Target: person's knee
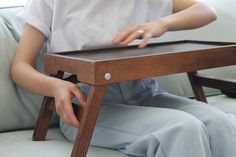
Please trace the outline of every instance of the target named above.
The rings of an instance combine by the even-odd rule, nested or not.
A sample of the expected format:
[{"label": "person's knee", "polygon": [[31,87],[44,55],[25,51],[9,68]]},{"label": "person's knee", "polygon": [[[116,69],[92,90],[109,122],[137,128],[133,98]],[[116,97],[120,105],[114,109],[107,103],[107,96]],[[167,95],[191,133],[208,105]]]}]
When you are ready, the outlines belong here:
[{"label": "person's knee", "polygon": [[[208,135],[207,130],[204,124],[199,120],[193,116],[187,113],[181,112],[178,114],[179,115],[172,118],[175,120],[170,123],[167,122],[166,126],[161,129],[160,133],[161,133],[160,139],[162,139],[161,137],[180,138],[184,139],[187,141],[193,138],[193,136],[198,137],[196,138],[208,140]],[[170,138],[169,140],[171,140]],[[176,140],[178,140],[177,138]],[[164,134],[166,135],[163,135]]]},{"label": "person's knee", "polygon": [[180,130],[181,133],[185,135],[183,136],[188,136],[188,134],[191,138],[192,135],[202,135],[207,136],[207,132],[204,124],[199,120],[194,117],[189,117],[191,118],[186,118],[186,119],[181,121],[178,123]]},{"label": "person's knee", "polygon": [[208,119],[204,122],[206,127],[209,133],[210,132],[214,132],[221,131],[223,133],[227,133],[224,131],[229,130],[227,131],[231,130],[235,130],[232,128],[235,127],[235,118],[236,117],[225,114],[219,114],[212,116],[208,117]]},{"label": "person's knee", "polygon": [[[158,137],[157,138],[160,142],[161,150],[166,154],[168,154],[168,156],[173,156],[180,151],[184,152],[185,156],[193,156],[193,150],[195,153],[195,151],[199,153],[200,154],[195,154],[195,156],[210,156],[209,139],[208,133],[207,131],[204,124],[199,120],[192,116],[187,114],[183,114],[185,115],[180,115],[180,117],[176,118],[176,123],[171,125],[168,126],[170,127],[165,128],[161,134],[154,134],[153,138],[154,137]],[[175,149],[172,148],[174,147]]]}]

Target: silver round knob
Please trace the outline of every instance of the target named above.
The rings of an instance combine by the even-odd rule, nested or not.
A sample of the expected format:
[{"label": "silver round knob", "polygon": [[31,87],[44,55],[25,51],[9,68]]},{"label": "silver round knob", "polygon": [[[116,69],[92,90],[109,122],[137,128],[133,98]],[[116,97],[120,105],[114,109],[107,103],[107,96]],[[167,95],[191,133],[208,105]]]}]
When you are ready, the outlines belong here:
[{"label": "silver round knob", "polygon": [[110,73],[106,73],[104,76],[105,80],[110,80],[111,78],[111,74]]}]

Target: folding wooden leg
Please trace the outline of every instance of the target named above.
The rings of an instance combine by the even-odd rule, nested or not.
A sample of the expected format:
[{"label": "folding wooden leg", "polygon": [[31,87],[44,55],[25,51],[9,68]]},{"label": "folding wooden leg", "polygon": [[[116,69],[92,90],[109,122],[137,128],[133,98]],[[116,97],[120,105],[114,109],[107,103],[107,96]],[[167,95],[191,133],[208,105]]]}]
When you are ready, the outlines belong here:
[{"label": "folding wooden leg", "polygon": [[90,142],[93,132],[96,122],[98,113],[99,113],[100,106],[102,102],[104,94],[105,86],[92,86],[89,93],[87,103],[85,106],[81,106],[80,109],[79,118],[80,122],[80,126],[75,143],[73,149],[71,156],[72,157],[86,157],[86,156]]},{"label": "folding wooden leg", "polygon": [[39,115],[38,120],[36,126],[34,130],[33,139],[35,141],[41,141],[45,140],[47,132],[49,126],[53,111],[48,108],[49,105],[53,102],[53,98],[48,97],[44,97],[41,109]]},{"label": "folding wooden leg", "polygon": [[195,75],[194,73],[194,80],[199,86],[203,86],[217,89],[221,90],[223,94],[225,94],[231,97],[236,97],[236,80],[231,78],[217,77],[211,76],[207,76],[196,73]]},{"label": "folding wooden leg", "polygon": [[[47,132],[51,119],[53,111],[55,111],[55,108],[54,99],[50,97],[44,97],[40,112],[38,118],[36,126],[34,130],[33,136],[33,140],[36,141],[40,141],[45,140]],[[63,78],[63,76],[64,72],[59,71],[56,77],[59,78]]]},{"label": "folding wooden leg", "polygon": [[198,85],[196,81],[195,80],[195,76],[197,73],[197,71],[192,71],[194,72],[187,72],[188,76],[189,79],[194,93],[196,100],[201,101],[207,103],[207,101],[206,97],[204,93],[204,91],[201,85]]},{"label": "folding wooden leg", "polygon": [[[79,105],[79,109],[75,107],[77,107],[78,106],[73,106],[75,110],[79,111],[78,117],[80,122],[80,126],[71,156],[72,157],[86,157],[86,156],[90,142],[96,122],[100,107],[103,99],[105,88],[105,86],[91,86],[86,105],[85,106]],[[45,139],[50,122],[52,114],[55,110],[55,106],[54,99],[50,97],[44,97],[44,99],[42,105],[37,122],[36,126],[34,131],[33,138],[34,141],[38,141],[45,140]],[[57,78],[63,78],[63,72],[58,72]],[[69,80],[67,81],[76,82],[74,76],[73,76],[67,79]]]}]

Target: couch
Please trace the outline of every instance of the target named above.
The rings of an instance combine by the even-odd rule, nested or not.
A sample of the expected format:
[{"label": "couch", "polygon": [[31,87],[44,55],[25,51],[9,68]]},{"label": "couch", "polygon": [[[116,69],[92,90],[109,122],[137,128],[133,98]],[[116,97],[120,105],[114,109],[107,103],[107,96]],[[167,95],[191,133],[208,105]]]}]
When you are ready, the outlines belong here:
[{"label": "couch", "polygon": [[[58,126],[58,116],[54,115],[47,137],[47,141],[32,141],[33,128],[34,128],[41,104],[42,100],[42,96],[36,95],[25,90],[15,85],[11,80],[10,71],[12,61],[20,36],[20,28],[17,20],[16,15],[23,7],[14,7],[12,8],[0,8],[0,82],[0,156],[5,157],[66,157],[70,156],[73,144],[67,141],[60,132]],[[152,42],[161,42],[165,41],[189,39],[201,40],[224,41],[236,42],[236,29],[235,25],[236,11],[234,7],[236,4],[235,0],[220,1],[208,0],[201,0],[210,4],[216,8],[218,15],[218,20],[204,28],[188,31],[183,31],[172,33],[168,33],[162,37],[154,40]],[[185,74],[181,73],[157,78],[161,88],[171,93],[192,98],[193,96],[192,90]],[[209,103],[223,110],[224,111],[236,114],[236,99],[228,97],[217,90],[208,88],[204,88]],[[90,147],[87,157],[125,157],[127,156],[115,150],[111,150],[100,148]],[[236,66],[226,67],[201,71],[201,73],[211,74],[215,76],[222,76],[232,78],[236,78]],[[36,68],[43,72],[43,61],[42,59],[43,53],[40,53],[37,59]],[[41,52],[45,51],[43,48]]]}]

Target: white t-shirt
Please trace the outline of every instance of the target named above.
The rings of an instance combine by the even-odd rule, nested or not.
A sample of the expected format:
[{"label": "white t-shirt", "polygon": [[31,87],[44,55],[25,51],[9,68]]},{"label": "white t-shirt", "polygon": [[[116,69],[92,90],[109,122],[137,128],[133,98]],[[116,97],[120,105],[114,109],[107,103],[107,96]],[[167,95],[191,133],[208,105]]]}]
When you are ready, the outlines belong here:
[{"label": "white t-shirt", "polygon": [[21,20],[32,25],[44,34],[48,39],[48,51],[53,52],[57,52],[92,48],[97,47],[107,47],[112,46],[112,39],[114,35],[125,27],[130,26],[134,24],[146,22],[158,19],[165,16],[172,14],[172,0],[32,0],[19,15]]},{"label": "white t-shirt", "polygon": [[[36,28],[44,34],[47,38],[48,52],[58,52],[103,47],[109,47],[113,46],[112,41],[114,35],[125,27],[140,23],[156,20],[162,17],[172,14],[172,0],[32,0],[19,15],[20,19],[24,22],[28,23]],[[105,101],[124,102],[124,101],[131,105],[140,105],[148,92],[154,92],[158,90],[158,85],[155,79],[151,78],[146,79],[121,82],[116,84],[108,85],[106,88],[106,93],[104,99]],[[81,88],[88,92],[89,87],[85,84],[81,84]]]}]

